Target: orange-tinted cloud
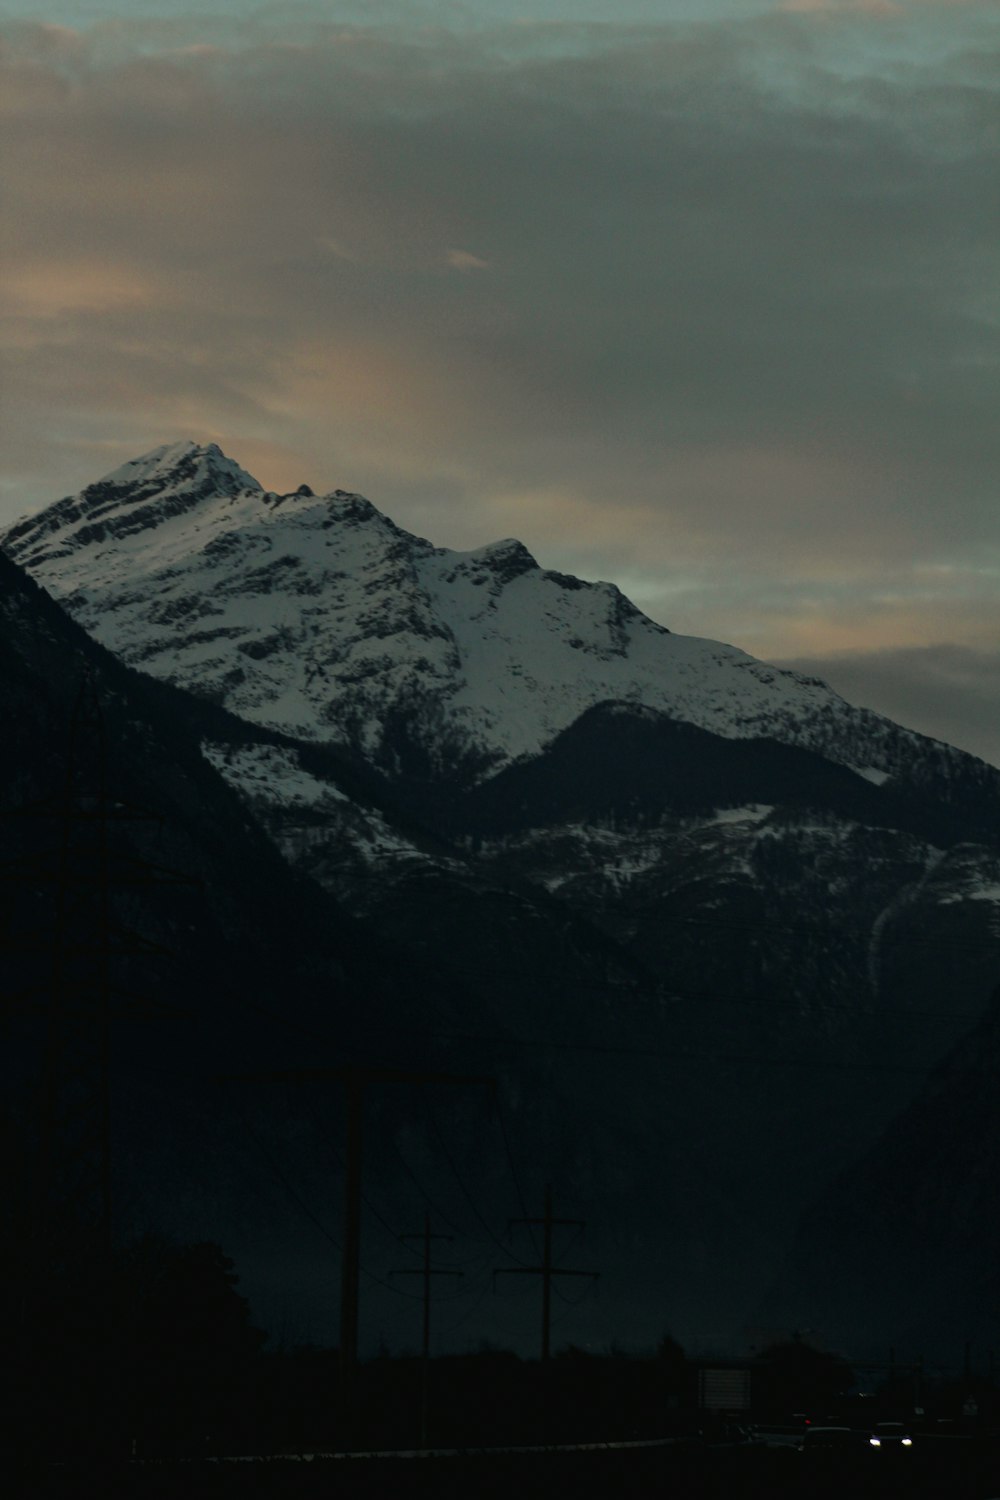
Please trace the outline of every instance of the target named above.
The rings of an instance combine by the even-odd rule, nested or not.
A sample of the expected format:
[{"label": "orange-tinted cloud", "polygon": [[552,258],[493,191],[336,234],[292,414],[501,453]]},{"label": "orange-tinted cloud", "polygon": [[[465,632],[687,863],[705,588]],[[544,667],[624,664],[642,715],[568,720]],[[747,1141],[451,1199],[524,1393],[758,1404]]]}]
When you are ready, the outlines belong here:
[{"label": "orange-tinted cloud", "polygon": [[[969,564],[996,548],[995,166],[987,148],[1000,79],[1000,30],[973,4],[954,12],[953,44],[886,54],[903,30],[774,13],[736,27],[598,26],[451,31],[326,25],[316,7],[237,22],[200,18],[69,31],[0,26],[2,224],[0,228],[2,519],[83,484],[114,463],[176,436],[216,440],[272,487],[357,487],[410,528],[457,547],[516,533],[551,567],[635,583],[665,623],[787,652],[971,635],[996,614],[995,581],[970,582]],[[878,30],[883,53],[867,72],[857,36]],[[924,568],[952,568],[928,584]]]},{"label": "orange-tinted cloud", "polygon": [[490,268],[490,262],[467,251],[458,249],[448,249],[445,259],[448,265],[455,269],[462,271],[485,270]]}]

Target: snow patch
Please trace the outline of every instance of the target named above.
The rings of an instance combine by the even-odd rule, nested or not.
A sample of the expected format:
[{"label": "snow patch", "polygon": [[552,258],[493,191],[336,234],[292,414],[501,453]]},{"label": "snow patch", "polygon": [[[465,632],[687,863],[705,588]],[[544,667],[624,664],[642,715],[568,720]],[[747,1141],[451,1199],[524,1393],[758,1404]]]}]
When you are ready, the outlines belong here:
[{"label": "snow patch", "polygon": [[881,786],[891,778],[891,772],[868,765],[851,765],[847,767],[864,779],[877,786]]},{"label": "snow patch", "polygon": [[750,804],[745,806],[738,807],[717,809],[711,818],[707,820],[709,824],[748,823],[760,823],[774,812],[774,805],[760,804]]},{"label": "snow patch", "polygon": [[301,767],[297,753],[291,748],[265,744],[248,745],[235,747],[203,741],[201,747],[203,755],[231,786],[249,801],[261,801],[288,806],[317,807],[334,802],[347,803],[350,799],[336,787],[311,775]]}]

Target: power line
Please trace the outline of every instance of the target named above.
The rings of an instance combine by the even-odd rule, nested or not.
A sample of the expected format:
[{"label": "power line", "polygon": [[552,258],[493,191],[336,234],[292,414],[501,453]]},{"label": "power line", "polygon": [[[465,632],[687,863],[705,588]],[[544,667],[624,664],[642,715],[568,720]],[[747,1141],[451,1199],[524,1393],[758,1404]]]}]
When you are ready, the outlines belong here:
[{"label": "power line", "polygon": [[506,1255],[524,1265],[508,1246],[503,1243],[494,1232],[480,1211],[459,1173],[455,1162],[444,1140],[432,1111],[428,1111],[429,1116],[440,1146],[447,1162],[463,1195],[468,1202],[475,1216],[484,1229],[493,1243]]},{"label": "power line", "polygon": [[256,1134],[244,1126],[245,1132],[267,1164],[272,1174],[299,1209],[325,1239],[331,1244],[338,1254],[342,1254],[343,1246],[325,1226],[293,1187],[287,1177],[279,1167]]},{"label": "power line", "polygon": [[[346,1176],[347,1167],[342,1154],[330,1137],[327,1127],[319,1122],[309,1103],[305,1107],[305,1113],[319,1136],[324,1138],[334,1161],[342,1176]],[[365,1208],[395,1243],[399,1241],[399,1234],[387,1221],[362,1189],[361,1201]],[[406,1249],[413,1249],[408,1245]]]},{"label": "power line", "polygon": [[425,1211],[423,1233],[418,1236],[400,1236],[402,1242],[411,1238],[419,1238],[423,1244],[422,1269],[405,1270],[392,1273],[403,1275],[421,1275],[423,1280],[423,1329],[421,1371],[420,1434],[420,1447],[426,1448],[429,1386],[431,1288],[432,1277],[442,1275],[463,1276],[463,1271],[450,1268],[434,1268],[431,1263],[431,1242],[436,1239],[451,1240],[451,1236],[434,1235],[431,1231],[429,1213]]},{"label": "power line", "polygon": [[550,1357],[551,1300],[553,1278],[563,1276],[595,1278],[601,1273],[557,1267],[552,1263],[552,1249],[553,1229],[557,1226],[578,1226],[582,1221],[557,1219],[553,1215],[553,1198],[551,1185],[546,1183],[544,1197],[544,1212],[542,1218],[526,1221],[543,1227],[543,1251],[540,1265],[514,1268],[499,1268],[493,1275],[540,1275],[542,1279],[542,1322],[541,1359],[546,1362]]},{"label": "power line", "polygon": [[356,1379],[359,1309],[363,1111],[365,1089],[373,1085],[404,1084],[496,1084],[492,1078],[406,1069],[350,1065],[337,1067],[305,1067],[228,1076],[250,1082],[341,1082],[346,1095],[346,1156],[344,1214],[344,1241],[341,1264],[340,1351],[341,1388],[340,1392],[344,1430],[349,1434],[353,1431],[356,1414]]},{"label": "power line", "polygon": [[505,1124],[498,1094],[495,1099],[496,1107],[496,1118],[500,1129],[503,1145],[514,1183],[522,1218],[528,1225],[529,1236],[537,1255],[538,1249],[527,1210],[525,1197],[521,1185]]},{"label": "power line", "polygon": [[394,1143],[396,1157],[403,1169],[427,1204],[448,1227],[460,1234],[466,1234],[435,1202],[426,1191],[397,1144]]},{"label": "power line", "polygon": [[[780,1057],[693,1050],[689,1048],[657,1049],[640,1046],[557,1041],[534,1038],[483,1036],[472,1033],[455,1033],[443,1034],[421,1033],[428,1036],[436,1035],[443,1039],[492,1046],[504,1046],[529,1051],[552,1051],[570,1053],[583,1053],[599,1056],[633,1057],[646,1060],[685,1063],[692,1061],[712,1061],[728,1063],[745,1063],[763,1067],[772,1066],[886,1073],[907,1076],[927,1077],[948,1064],[940,1062],[923,1067],[914,1067],[824,1058]],[[964,1068],[947,1068],[951,1071],[992,1074],[995,1068]]]},{"label": "power line", "polygon": [[[675,915],[663,910],[656,904],[657,918],[663,924],[697,927],[762,934],[799,934],[807,937],[829,932],[832,938],[836,937],[833,924],[798,922],[779,923],[758,921],[744,922],[732,919]],[[986,940],[972,941],[965,938],[932,937],[911,933],[901,933],[880,939],[881,941],[912,946],[967,949],[971,946],[993,949],[997,944]],[[647,908],[653,908],[654,902],[640,903]],[[860,934],[866,930],[857,925],[854,929]],[[900,917],[909,908],[900,907]]]},{"label": "power line", "polygon": [[[395,1148],[397,1159],[428,1207],[436,1214],[438,1218],[464,1240],[474,1245],[488,1248],[493,1242],[456,1223],[454,1219],[445,1212],[427,1192],[409,1166],[397,1144]],[[465,1269],[473,1269],[486,1265],[487,1254],[481,1250],[476,1253],[457,1258],[458,1265]],[[461,1292],[455,1292],[455,1298],[468,1294]]]},{"label": "power line", "polygon": [[[777,1008],[802,1007],[803,998],[795,994],[782,995],[771,992],[680,988],[650,974],[645,979],[620,983],[610,980],[599,982],[573,977],[573,991],[595,994],[617,1001],[641,1000],[645,1003],[691,1001],[700,1004],[708,1001],[741,1006],[747,1009],[771,1006]],[[928,1008],[916,1010],[906,1006],[890,1006],[879,1004],[868,1012],[855,1011],[855,1015],[867,1019],[885,1015],[899,1015],[914,1019],[967,1017],[976,1019],[984,1013],[979,1009],[960,1010]],[[448,973],[479,982],[496,972],[486,967],[449,967]],[[527,986],[519,979],[517,983],[519,997],[549,994],[553,987]],[[456,1035],[409,1028],[405,1034],[445,1040],[456,1039]],[[1000,963],[1000,941],[997,942],[997,956]]]},{"label": "power line", "polygon": [[[774,1066],[843,1071],[873,1072],[904,1076],[927,1077],[945,1064],[939,1062],[917,1067],[825,1058],[790,1058],[693,1050],[689,1048],[653,1049],[647,1046],[596,1042],[574,1042],[531,1037],[460,1032],[445,1032],[408,1028],[397,1031],[398,1036],[417,1036],[430,1041],[462,1042],[480,1046],[503,1047],[525,1051],[577,1053],[604,1056],[628,1057],[661,1062],[716,1061],[728,1063],[747,1063],[764,1067]],[[873,1022],[883,1015],[900,1014],[915,1020],[931,1016],[969,1018],[984,1022],[991,1015],[988,1008],[974,1012],[954,1011],[950,1012],[910,1011],[903,1008],[880,1007],[877,1012],[854,1019]],[[950,1067],[949,1072],[992,1073],[994,1069]],[[328,1041],[323,1035],[296,1027],[300,1034],[316,1041]],[[523,1197],[515,1174],[515,1185],[523,1207]],[[500,1114],[497,1118],[506,1137]],[[740,1003],[738,997],[732,997],[732,1003]],[[492,1241],[497,1244],[496,1237],[489,1231]],[[689,998],[703,998],[692,993]]]},{"label": "power line", "polygon": [[[325,1226],[289,1181],[286,1175],[277,1164],[255,1133],[247,1129],[246,1133],[260,1152],[272,1173],[291,1199],[303,1214],[339,1254],[343,1254],[343,1245]],[[361,1262],[358,1268],[369,1280],[398,1296],[411,1300],[419,1300],[419,1294],[408,1293],[382,1279]]]},{"label": "power line", "polygon": [[472,1304],[461,1314],[459,1318],[442,1330],[444,1337],[452,1335],[470,1319],[474,1313],[478,1312],[490,1291],[490,1283],[487,1279],[483,1284],[481,1291]]}]

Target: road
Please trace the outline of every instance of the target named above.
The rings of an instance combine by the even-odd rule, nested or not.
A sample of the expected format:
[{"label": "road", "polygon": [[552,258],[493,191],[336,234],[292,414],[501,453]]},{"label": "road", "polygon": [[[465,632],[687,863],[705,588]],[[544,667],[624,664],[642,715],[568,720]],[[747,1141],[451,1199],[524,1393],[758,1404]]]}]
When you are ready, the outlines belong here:
[{"label": "road", "polygon": [[1000,1442],[941,1438],[916,1440],[911,1450],[883,1454],[860,1443],[857,1451],[806,1454],[790,1444],[718,1446],[689,1443],[634,1449],[594,1448],[583,1451],[465,1452],[436,1457],[400,1456],[220,1461],[110,1466],[41,1466],[12,1478],[5,1491],[37,1500],[76,1500],[83,1493],[100,1493],[103,1500],[178,1500],[182,1497],[234,1500],[380,1500],[387,1494],[395,1500],[587,1500],[757,1500],[897,1500],[1000,1500]]}]

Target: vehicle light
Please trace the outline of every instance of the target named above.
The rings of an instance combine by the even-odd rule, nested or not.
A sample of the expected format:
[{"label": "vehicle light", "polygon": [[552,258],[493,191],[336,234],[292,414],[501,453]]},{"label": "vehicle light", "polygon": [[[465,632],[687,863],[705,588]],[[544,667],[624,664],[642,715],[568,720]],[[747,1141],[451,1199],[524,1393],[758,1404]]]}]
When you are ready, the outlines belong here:
[{"label": "vehicle light", "polygon": [[912,1446],[912,1439],[909,1437],[905,1437],[901,1440],[903,1446]]},{"label": "vehicle light", "polygon": [[873,1435],[869,1440],[870,1445],[878,1447],[881,1446],[881,1440]]}]

